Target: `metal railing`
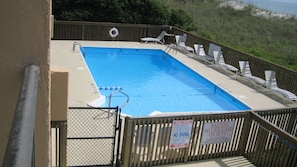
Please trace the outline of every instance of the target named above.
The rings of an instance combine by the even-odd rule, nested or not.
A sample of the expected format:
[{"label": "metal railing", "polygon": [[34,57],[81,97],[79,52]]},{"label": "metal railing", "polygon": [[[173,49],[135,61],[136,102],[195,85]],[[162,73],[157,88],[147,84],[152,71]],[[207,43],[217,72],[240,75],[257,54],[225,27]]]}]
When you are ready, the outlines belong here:
[{"label": "metal railing", "polygon": [[14,116],[13,123],[11,129],[6,151],[3,163],[3,167],[17,167],[21,166],[26,167],[35,166],[35,160],[34,156],[35,152],[34,143],[35,118],[36,109],[37,93],[39,74],[40,72],[38,67],[34,65],[31,65],[25,68],[24,77],[22,85],[18,99],[16,110]]},{"label": "metal railing", "polygon": [[126,95],[126,99],[127,98],[125,103],[124,103],[120,106],[118,107],[121,108],[122,108],[126,106],[126,104],[127,106],[129,102],[129,98],[128,94],[127,94],[120,90],[117,90],[113,91],[111,94],[110,92],[108,107],[110,108],[111,107],[111,103],[112,97],[115,93],[120,93],[124,95],[125,97]]},{"label": "metal railing", "polygon": [[86,54],[85,50],[79,42],[74,42],[73,45],[73,49],[72,47],[74,53],[75,51],[76,46],[78,46],[83,56],[87,55]]}]

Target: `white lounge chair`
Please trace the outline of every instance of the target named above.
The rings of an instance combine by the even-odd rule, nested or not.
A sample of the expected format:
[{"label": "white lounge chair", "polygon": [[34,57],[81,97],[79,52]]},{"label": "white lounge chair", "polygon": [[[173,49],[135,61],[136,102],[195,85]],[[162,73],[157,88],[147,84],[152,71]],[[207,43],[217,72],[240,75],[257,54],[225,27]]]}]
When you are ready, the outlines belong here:
[{"label": "white lounge chair", "polygon": [[213,60],[214,62],[214,51],[221,51],[221,47],[215,44],[211,43],[210,43],[207,55],[213,58],[212,62]]},{"label": "white lounge chair", "polygon": [[269,70],[265,70],[265,74],[266,86],[267,88],[280,94],[286,98],[293,101],[297,101],[297,96],[293,93],[284,89],[278,87],[277,84],[275,73],[275,71]]},{"label": "white lounge chair", "polygon": [[162,31],[159,35],[159,36],[155,38],[153,37],[147,37],[141,38],[141,42],[142,41],[146,43],[150,42],[154,43],[158,43],[163,44],[165,43],[165,41],[164,37],[167,36],[173,36],[172,34],[168,34],[166,31]]},{"label": "white lounge chair", "polygon": [[222,52],[223,51],[213,51],[213,52],[215,63],[216,64],[226,69],[227,70],[234,72],[237,74],[239,70],[235,67],[229,64],[227,64],[225,63],[224,58]]},{"label": "white lounge chair", "polygon": [[239,61],[239,68],[240,66],[241,75],[251,80],[260,85],[265,87],[266,85],[266,81],[263,79],[259,77],[252,75],[251,68],[250,70],[249,62],[247,61]]},{"label": "white lounge chair", "polygon": [[194,44],[194,48],[197,56],[199,56],[205,59],[206,60],[210,61],[214,61],[214,57],[212,56],[206,55],[205,50],[203,46],[203,45],[198,44]]},{"label": "white lounge chair", "polygon": [[177,47],[179,47],[187,51],[194,53],[194,49],[191,47],[186,45],[185,43],[187,38],[187,34],[182,34],[184,35],[175,35],[176,43]]}]

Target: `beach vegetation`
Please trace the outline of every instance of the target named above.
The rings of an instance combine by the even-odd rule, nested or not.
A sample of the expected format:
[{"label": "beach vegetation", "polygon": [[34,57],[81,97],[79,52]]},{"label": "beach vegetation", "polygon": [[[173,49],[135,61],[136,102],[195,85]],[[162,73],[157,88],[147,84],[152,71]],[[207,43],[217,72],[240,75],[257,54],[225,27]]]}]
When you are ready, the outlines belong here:
[{"label": "beach vegetation", "polygon": [[241,10],[236,10],[230,6],[220,7],[222,0],[200,0],[190,1],[190,0],[181,2],[181,0],[159,0],[170,9],[186,11],[193,19],[193,23],[197,28],[191,32],[199,36],[212,40],[216,42],[266,60],[286,67],[293,70],[297,71],[297,21],[296,17],[269,17],[266,15],[272,12],[258,11],[265,15],[255,15],[255,7],[251,5],[247,5]]}]

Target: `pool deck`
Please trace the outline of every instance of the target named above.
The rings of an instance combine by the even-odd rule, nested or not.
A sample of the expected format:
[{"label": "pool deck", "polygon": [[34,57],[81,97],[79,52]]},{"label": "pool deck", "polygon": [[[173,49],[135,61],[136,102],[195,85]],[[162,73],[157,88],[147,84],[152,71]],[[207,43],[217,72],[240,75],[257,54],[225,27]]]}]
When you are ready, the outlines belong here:
[{"label": "pool deck", "polygon": [[[272,92],[267,89],[252,83],[244,78],[231,72],[226,71],[215,65],[211,65],[201,61],[196,61],[194,55],[177,52],[172,49],[168,52],[174,57],[217,85],[225,90],[254,110],[278,109],[281,108],[297,106],[297,103],[291,102]],[[69,72],[68,103],[69,107],[86,107],[91,102],[101,97],[100,94],[95,83],[83,58],[77,48],[77,46],[73,52],[73,43],[76,41],[68,40],[52,40],[50,50],[50,65],[54,68],[66,68]],[[192,167],[207,166],[211,167],[228,166],[232,167],[239,166],[254,166],[243,157],[238,156],[236,157],[231,157],[198,161],[199,162],[190,162],[182,164],[178,164],[162,165],[162,167],[170,166],[179,167]],[[154,44],[147,44],[136,42],[101,41],[77,41],[83,46],[89,46],[133,48],[144,48],[161,49],[163,50],[168,49],[166,45]]]},{"label": "pool deck", "polygon": [[[189,54],[187,55],[180,52],[175,52],[172,48],[169,53],[180,61],[199,73],[200,74],[228,92],[254,110],[277,109],[297,105],[297,103],[292,103],[265,88],[252,83],[244,78],[233,73],[222,69],[216,65],[210,65],[193,59],[193,55]],[[99,98],[100,94],[94,81],[90,74],[88,67],[87,67],[83,58],[77,48],[77,46],[73,52],[73,44],[75,41],[68,40],[66,41],[56,40],[51,41],[50,57],[51,67],[66,68],[69,72],[69,99],[68,104],[72,107],[81,107],[88,106],[88,103]],[[140,48],[149,48],[166,50],[167,46],[166,45],[152,44],[147,44],[136,42],[123,42],[101,41],[77,41],[83,46],[117,47]]]}]

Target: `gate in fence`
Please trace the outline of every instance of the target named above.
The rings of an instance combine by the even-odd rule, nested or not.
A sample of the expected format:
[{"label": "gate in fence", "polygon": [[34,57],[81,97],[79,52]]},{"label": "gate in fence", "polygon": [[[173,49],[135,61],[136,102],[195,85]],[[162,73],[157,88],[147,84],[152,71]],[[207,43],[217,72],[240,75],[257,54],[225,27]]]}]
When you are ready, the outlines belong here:
[{"label": "gate in fence", "polygon": [[68,123],[67,146],[67,166],[115,166],[118,158],[119,152],[119,142],[118,138],[121,130],[120,110],[118,107],[114,108],[99,108],[77,107],[70,107],[68,114]]}]

